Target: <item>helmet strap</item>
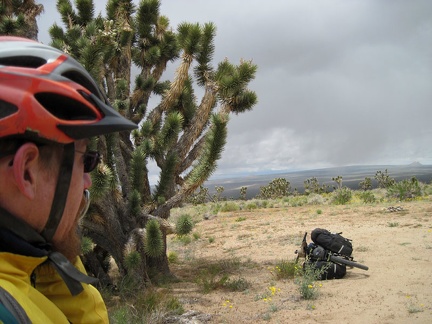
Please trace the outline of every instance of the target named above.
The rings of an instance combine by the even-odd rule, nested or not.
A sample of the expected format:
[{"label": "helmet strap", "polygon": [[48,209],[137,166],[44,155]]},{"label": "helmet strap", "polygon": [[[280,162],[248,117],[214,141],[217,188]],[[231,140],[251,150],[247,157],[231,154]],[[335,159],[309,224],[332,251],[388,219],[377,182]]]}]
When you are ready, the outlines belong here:
[{"label": "helmet strap", "polygon": [[72,173],[74,161],[75,149],[75,144],[72,142],[64,146],[63,156],[59,171],[57,183],[49,217],[45,227],[41,234],[47,242],[51,242],[55,234],[62,217],[67,199]]}]

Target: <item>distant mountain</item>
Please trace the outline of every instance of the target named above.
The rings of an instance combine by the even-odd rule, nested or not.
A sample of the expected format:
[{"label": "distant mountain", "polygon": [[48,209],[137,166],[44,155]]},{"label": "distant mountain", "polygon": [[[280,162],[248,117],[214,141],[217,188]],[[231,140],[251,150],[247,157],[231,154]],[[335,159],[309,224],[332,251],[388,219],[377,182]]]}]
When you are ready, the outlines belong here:
[{"label": "distant mountain", "polygon": [[383,172],[387,169],[389,176],[398,181],[415,177],[420,181],[424,183],[430,183],[432,180],[432,165],[423,165],[417,161],[407,165],[392,165],[352,166],[338,167],[299,171],[252,175],[222,179],[209,180],[204,185],[213,195],[216,186],[224,186],[223,196],[229,198],[239,198],[240,188],[244,186],[247,187],[247,198],[250,199],[257,196],[260,190],[260,187],[268,185],[274,178],[284,178],[290,182],[292,189],[296,188],[300,192],[304,192],[304,180],[314,177],[318,179],[319,183],[328,185],[332,188],[336,183],[332,180],[333,177],[342,176],[343,180],[343,185],[355,190],[359,189],[359,183],[367,177],[371,178],[373,186],[377,186],[374,177],[377,171]]}]

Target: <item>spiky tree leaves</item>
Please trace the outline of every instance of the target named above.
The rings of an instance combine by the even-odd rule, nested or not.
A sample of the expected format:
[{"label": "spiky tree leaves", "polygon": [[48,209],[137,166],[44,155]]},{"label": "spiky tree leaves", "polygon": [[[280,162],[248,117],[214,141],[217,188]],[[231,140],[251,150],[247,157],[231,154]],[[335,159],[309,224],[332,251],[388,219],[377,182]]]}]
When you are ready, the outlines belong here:
[{"label": "spiky tree leaves", "polygon": [[200,179],[208,179],[216,169],[216,163],[220,158],[226,142],[227,130],[226,125],[228,121],[218,115],[212,115],[213,127],[210,129],[205,138],[205,144],[196,165],[186,178],[186,183],[195,190],[194,183],[200,183]]},{"label": "spiky tree leaves", "polygon": [[226,106],[230,107],[230,111],[237,113],[241,113],[250,110],[257,102],[257,98],[256,93],[247,89],[249,82],[253,80],[257,69],[257,67],[249,61],[242,61],[239,66],[235,66],[226,60],[219,64],[216,76],[219,86],[219,98]]},{"label": "spiky tree leaves", "polygon": [[160,231],[160,226],[158,221],[154,219],[147,222],[146,229],[146,234],[144,238],[144,249],[146,254],[150,257],[156,258],[161,256],[164,252],[164,243],[161,230]]},{"label": "spiky tree leaves", "polygon": [[92,181],[93,185],[90,189],[91,197],[96,200],[105,197],[107,192],[113,189],[113,184],[114,178],[113,171],[105,164],[101,164],[92,174]]},{"label": "spiky tree leaves", "polygon": [[187,214],[183,214],[177,219],[176,224],[176,234],[180,236],[186,235],[190,233],[192,230],[194,225],[191,217]]},{"label": "spiky tree leaves", "polygon": [[[250,110],[257,100],[254,92],[246,88],[255,75],[256,66],[248,61],[241,61],[239,65],[234,65],[226,60],[218,65],[216,70],[213,65],[214,43],[217,28],[212,24],[181,23],[176,30],[170,27],[168,18],[160,14],[160,0],[143,0],[135,7],[133,0],[108,0],[106,8],[106,17],[94,16],[92,2],[88,0],[76,0],[74,7],[69,0],[58,0],[57,4],[66,29],[54,25],[50,30],[53,45],[71,54],[83,64],[98,81],[115,109],[138,124],[140,128],[130,133],[114,134],[100,138],[98,148],[103,155],[103,166],[110,170],[111,175],[107,180],[98,179],[104,175],[99,171],[93,175],[96,195],[90,210],[91,215],[84,221],[84,231],[100,247],[110,252],[119,267],[120,272],[126,272],[128,268],[124,264],[124,248],[136,232],[146,228],[146,240],[158,235],[149,236],[149,231],[158,232],[150,222],[155,219],[160,226],[162,242],[162,254],[147,251],[145,247],[135,246],[142,258],[140,269],[144,269],[143,278],[147,275],[148,267],[155,266],[164,273],[169,272],[167,258],[163,252],[166,248],[166,234],[175,232],[167,221],[171,208],[176,207],[204,183],[215,170],[226,143],[229,114]],[[151,191],[148,165],[151,160],[159,169],[159,177],[156,185]],[[172,81],[162,79],[169,62],[178,66]],[[157,95],[160,102],[150,104],[150,97]],[[146,246],[155,246],[160,240],[156,239]],[[136,76],[131,74],[133,65]],[[204,93],[200,99],[196,93]]]},{"label": "spiky tree leaves", "polygon": [[137,251],[131,251],[130,253],[125,255],[125,264],[126,268],[130,271],[133,271],[139,268],[140,265],[142,260],[140,253]]},{"label": "spiky tree leaves", "polygon": [[43,5],[35,3],[33,0],[17,0],[13,1],[0,1],[0,35],[11,35],[24,37],[37,40],[38,30],[36,19],[44,10]]}]

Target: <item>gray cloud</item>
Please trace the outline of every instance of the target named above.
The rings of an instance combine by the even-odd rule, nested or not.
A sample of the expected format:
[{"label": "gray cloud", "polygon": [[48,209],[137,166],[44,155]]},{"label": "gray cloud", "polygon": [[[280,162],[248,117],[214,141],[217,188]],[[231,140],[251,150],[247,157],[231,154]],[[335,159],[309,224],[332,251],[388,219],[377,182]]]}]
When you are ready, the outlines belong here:
[{"label": "gray cloud", "polygon": [[161,13],[168,16],[174,29],[180,22],[214,22],[217,27],[215,63],[227,58],[235,64],[242,58],[251,60],[259,66],[256,77],[250,88],[258,93],[259,102],[252,112],[231,117],[228,142],[216,175],[283,170],[362,164],[405,164],[415,161],[432,165],[432,131],[430,126],[432,97],[432,2],[428,0],[321,0],[270,0],[265,2],[256,0],[162,0]]}]

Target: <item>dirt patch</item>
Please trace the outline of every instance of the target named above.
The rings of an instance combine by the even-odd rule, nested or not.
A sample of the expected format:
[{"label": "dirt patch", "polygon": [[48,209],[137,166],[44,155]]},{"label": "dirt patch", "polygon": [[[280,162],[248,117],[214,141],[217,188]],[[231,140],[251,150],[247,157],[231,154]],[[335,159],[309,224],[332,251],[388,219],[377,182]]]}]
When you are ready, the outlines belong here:
[{"label": "dirt patch", "polygon": [[[171,238],[168,249],[178,252],[180,262],[172,266],[172,270],[181,281],[172,286],[173,292],[183,303],[186,310],[192,310],[211,315],[210,323],[402,323],[432,323],[432,221],[430,200],[400,204],[402,211],[389,212],[386,205],[360,206],[307,206],[221,213],[196,225],[195,232],[199,234],[193,242],[183,245]],[[314,300],[302,300],[297,287],[293,279],[277,280],[273,272],[276,264],[282,260],[291,260],[295,258],[294,252],[298,247],[305,231],[309,233],[317,226],[342,233],[353,241],[355,260],[370,267],[368,271],[354,268],[348,270],[345,278],[338,280],[321,281],[320,295]],[[233,292],[221,288],[203,294],[202,287],[196,283],[197,274],[210,264],[240,262],[241,266],[230,272],[230,278],[241,278],[250,285],[244,292]]]}]

